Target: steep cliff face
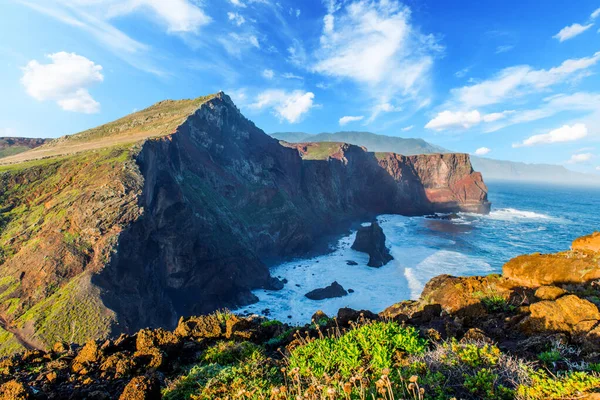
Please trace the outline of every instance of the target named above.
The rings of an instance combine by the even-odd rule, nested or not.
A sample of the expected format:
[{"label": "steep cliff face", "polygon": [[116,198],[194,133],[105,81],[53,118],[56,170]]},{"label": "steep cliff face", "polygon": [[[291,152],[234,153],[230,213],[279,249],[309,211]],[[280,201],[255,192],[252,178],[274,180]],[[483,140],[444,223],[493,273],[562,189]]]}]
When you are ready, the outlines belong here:
[{"label": "steep cliff face", "polygon": [[[164,102],[118,122],[48,144],[39,151],[20,155],[20,163],[0,168],[2,204],[0,246],[0,315],[7,332],[16,334],[22,345],[46,346],[61,338],[78,342],[116,332],[130,332],[146,326],[174,326],[180,316],[203,313],[219,308],[239,306],[253,301],[252,288],[279,289],[282,283],[271,277],[265,260],[296,255],[313,247],[322,235],[341,232],[346,223],[381,213],[418,214],[459,210],[487,212],[489,205],[481,176],[473,172],[467,155],[439,155],[404,157],[393,154],[369,153],[363,148],[345,144],[311,144],[291,145],[277,142],[241,115],[229,98],[222,93],[194,102]],[[88,152],[69,154],[75,148],[90,148]],[[54,158],[33,161],[37,155]],[[92,328],[82,326],[87,319]]]}]

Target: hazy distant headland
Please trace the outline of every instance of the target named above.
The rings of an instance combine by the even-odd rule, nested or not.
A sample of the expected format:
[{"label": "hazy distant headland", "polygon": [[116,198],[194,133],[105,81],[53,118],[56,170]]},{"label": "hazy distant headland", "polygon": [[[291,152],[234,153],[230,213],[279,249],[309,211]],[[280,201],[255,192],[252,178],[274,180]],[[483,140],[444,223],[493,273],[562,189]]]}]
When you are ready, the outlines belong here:
[{"label": "hazy distant headland", "polygon": [[[532,164],[521,162],[516,162],[471,156],[472,165],[476,171],[481,172],[486,180],[491,181],[495,180],[523,182],[531,182],[574,185],[600,185],[600,176],[572,171],[560,165],[548,164]],[[452,153],[453,151],[433,144],[421,139],[396,137],[376,134],[370,132],[350,131],[341,131],[343,132],[311,134],[302,132],[275,132],[270,135],[276,138],[290,143],[309,142],[344,142],[366,147],[369,151],[378,152],[387,151],[405,155],[429,154],[434,153]]]}]

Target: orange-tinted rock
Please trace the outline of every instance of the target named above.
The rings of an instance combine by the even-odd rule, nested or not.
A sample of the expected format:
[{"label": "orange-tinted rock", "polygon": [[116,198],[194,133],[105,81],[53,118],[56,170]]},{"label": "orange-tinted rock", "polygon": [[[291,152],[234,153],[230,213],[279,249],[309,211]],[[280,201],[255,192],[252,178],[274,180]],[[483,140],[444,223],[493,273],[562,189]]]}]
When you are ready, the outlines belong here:
[{"label": "orange-tinted rock", "polygon": [[5,383],[0,386],[0,399],[5,400],[26,400],[31,398],[30,393],[26,386],[19,382],[15,380]]},{"label": "orange-tinted rock", "polygon": [[177,335],[181,337],[210,338],[214,338],[221,337],[223,334],[220,321],[214,314],[204,316],[185,318],[180,318],[178,325],[174,332]]},{"label": "orange-tinted rock", "polygon": [[74,360],[74,363],[84,364],[87,363],[92,363],[96,362],[100,359],[101,355],[100,349],[97,344],[94,340],[91,340],[85,344],[85,345],[79,352]]},{"label": "orange-tinted rock", "polygon": [[503,266],[503,276],[525,287],[536,287],[548,285],[554,285],[574,283],[583,283],[600,278],[600,264],[591,257],[574,252],[566,252],[550,255],[526,255],[517,257],[511,260]]},{"label": "orange-tinted rock", "polygon": [[572,245],[573,250],[589,251],[596,252],[600,252],[600,232],[596,232],[591,235],[586,236],[575,239]]},{"label": "orange-tinted rock", "polygon": [[127,385],[118,400],[161,400],[161,395],[160,386],[156,378],[145,376],[139,376],[132,379]]},{"label": "orange-tinted rock", "polygon": [[541,300],[555,300],[563,295],[567,293],[567,291],[561,288],[554,286],[542,286],[537,289],[534,296]]},{"label": "orange-tinted rock", "polygon": [[581,299],[574,295],[568,295],[560,298],[555,301],[542,301],[535,303],[530,306],[530,315],[522,324],[523,330],[528,333],[553,332],[563,332],[577,335],[589,332],[600,320],[600,312],[594,304],[586,300]]},{"label": "orange-tinted rock", "polygon": [[450,314],[455,314],[461,317],[478,317],[487,313],[481,299],[489,295],[504,295],[508,297],[512,283],[498,276],[480,277],[454,277],[447,275],[441,275],[430,280],[426,285],[421,296],[421,304],[440,304],[443,309]]}]

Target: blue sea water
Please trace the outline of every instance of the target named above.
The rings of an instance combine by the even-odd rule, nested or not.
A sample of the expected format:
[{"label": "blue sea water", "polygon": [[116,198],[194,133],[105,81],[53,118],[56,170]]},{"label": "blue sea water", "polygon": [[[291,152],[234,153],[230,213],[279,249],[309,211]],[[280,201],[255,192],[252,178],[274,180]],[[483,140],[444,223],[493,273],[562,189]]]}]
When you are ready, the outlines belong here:
[{"label": "blue sea water", "polygon": [[[307,323],[314,312],[320,309],[333,316],[341,306],[378,312],[399,301],[418,298],[428,280],[440,274],[449,274],[458,276],[500,273],[504,263],[516,256],[535,252],[552,253],[568,249],[574,239],[600,229],[600,188],[576,187],[500,182],[488,182],[490,200],[493,204],[491,213],[485,216],[461,212],[460,218],[452,220],[435,220],[422,217],[406,217],[394,215],[382,215],[378,219],[387,237],[387,244],[395,260],[380,269],[367,267],[368,256],[350,249],[356,232],[341,238],[330,254],[287,262],[272,268],[272,274],[288,281],[284,289],[276,292],[260,290],[254,291],[261,301],[238,311],[261,314],[268,308],[271,317],[284,321],[301,324]],[[329,285],[334,281],[339,282],[343,287],[355,291],[344,297],[319,301],[309,300],[303,295],[311,290]],[[357,266],[347,266],[347,259],[359,262]]]}]

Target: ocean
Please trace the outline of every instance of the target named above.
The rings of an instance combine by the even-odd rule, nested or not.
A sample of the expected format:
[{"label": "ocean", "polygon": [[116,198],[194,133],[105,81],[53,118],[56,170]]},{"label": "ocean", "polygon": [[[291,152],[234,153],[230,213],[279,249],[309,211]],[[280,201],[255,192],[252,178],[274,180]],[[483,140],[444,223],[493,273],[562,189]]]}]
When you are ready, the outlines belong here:
[{"label": "ocean", "polygon": [[[258,290],[254,292],[260,301],[235,312],[263,314],[268,310],[269,317],[294,324],[307,324],[315,311],[320,310],[334,316],[339,308],[347,307],[378,312],[399,301],[418,298],[425,284],[433,277],[442,274],[461,276],[500,273],[504,263],[516,256],[535,252],[550,253],[567,250],[574,239],[600,229],[600,188],[559,186],[519,183],[489,182],[489,199],[493,203],[491,213],[485,216],[460,212],[458,220],[440,220],[392,215],[380,215],[378,219],[387,237],[387,243],[394,260],[378,270],[367,266],[368,255],[350,249],[355,237],[355,232],[340,238],[330,253],[320,256],[289,261],[272,268],[272,275],[288,281],[281,291]],[[304,296],[309,291],[329,285],[335,281],[354,292],[344,297],[317,301],[310,300]],[[355,266],[347,265],[348,259],[357,262]]]}]

